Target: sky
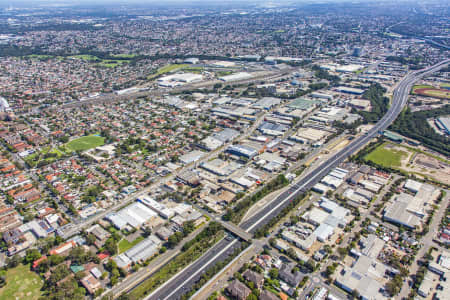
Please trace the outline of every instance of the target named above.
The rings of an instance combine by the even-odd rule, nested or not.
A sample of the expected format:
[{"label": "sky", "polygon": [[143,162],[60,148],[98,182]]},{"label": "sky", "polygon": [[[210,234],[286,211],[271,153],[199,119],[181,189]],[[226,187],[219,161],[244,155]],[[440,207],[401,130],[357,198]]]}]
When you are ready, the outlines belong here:
[{"label": "sky", "polygon": [[[35,6],[45,4],[43,5],[62,4],[105,4],[110,3],[133,4],[147,4],[156,3],[160,4],[163,2],[159,0],[94,0],[96,1],[88,0],[0,0],[0,5],[5,6],[13,5],[21,6],[25,6],[29,5]],[[164,0],[165,3],[177,3],[181,4],[186,3],[210,3],[214,2],[219,3],[240,3],[238,2],[246,3],[251,2],[258,3],[271,2],[275,3],[286,2],[305,2],[305,0],[277,0],[273,1],[267,0],[250,0],[252,1],[244,0]],[[326,2],[323,0],[312,0],[319,2]]]}]

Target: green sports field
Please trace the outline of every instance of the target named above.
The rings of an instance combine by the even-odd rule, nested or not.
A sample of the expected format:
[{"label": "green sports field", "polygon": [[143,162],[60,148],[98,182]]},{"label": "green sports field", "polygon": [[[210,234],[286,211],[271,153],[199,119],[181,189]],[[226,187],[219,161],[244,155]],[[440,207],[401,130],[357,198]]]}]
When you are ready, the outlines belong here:
[{"label": "green sports field", "polygon": [[65,145],[65,147],[69,152],[72,151],[83,151],[87,150],[104,145],[104,138],[99,136],[91,135],[90,136],[86,136],[75,139],[69,142]]},{"label": "green sports field", "polygon": [[30,266],[21,264],[15,268],[9,269],[6,273],[6,285],[0,289],[0,300],[12,300],[10,299],[19,300],[25,299],[28,300],[37,300],[42,294],[41,289],[43,282],[39,275],[35,273],[30,271]]},{"label": "green sports field", "polygon": [[401,167],[401,160],[409,154],[404,151],[386,148],[387,144],[385,143],[377,148],[366,156],[365,160],[371,161],[379,165],[390,168],[393,167]]}]

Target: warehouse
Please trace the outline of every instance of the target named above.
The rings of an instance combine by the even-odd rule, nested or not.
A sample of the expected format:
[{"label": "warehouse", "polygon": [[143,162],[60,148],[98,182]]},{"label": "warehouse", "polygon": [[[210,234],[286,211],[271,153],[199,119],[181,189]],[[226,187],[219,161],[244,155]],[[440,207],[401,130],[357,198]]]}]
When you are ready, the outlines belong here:
[{"label": "warehouse", "polygon": [[201,81],[203,78],[203,76],[199,74],[189,73],[179,73],[181,74],[177,74],[161,77],[163,78],[158,79],[158,83],[163,84],[169,82],[191,83]]},{"label": "warehouse", "polygon": [[201,167],[206,170],[216,175],[221,176],[228,176],[230,175],[237,170],[242,167],[242,165],[233,161],[225,161],[217,158],[211,161],[206,161],[200,164]]},{"label": "warehouse", "polygon": [[241,156],[251,159],[257,155],[258,153],[259,152],[255,149],[248,146],[240,145],[232,145],[227,148],[227,152],[234,155]]},{"label": "warehouse", "polygon": [[152,235],[151,236],[147,238],[130,249],[124,253],[131,261],[135,263],[144,261],[149,258],[153,256],[156,252],[157,253],[161,244],[161,240],[159,240],[156,236]]},{"label": "warehouse", "polygon": [[312,94],[311,92],[311,97],[320,99],[333,100],[333,95],[324,93],[317,92],[313,92]]},{"label": "warehouse", "polygon": [[414,229],[420,225],[420,218],[414,214],[407,211],[408,203],[400,201],[395,201],[385,209],[383,218],[387,221],[396,224],[404,226],[410,229]]},{"label": "warehouse", "polygon": [[175,214],[174,211],[168,208],[163,204],[156,201],[152,198],[148,196],[141,196],[136,200],[139,202],[143,204],[147,207],[159,214],[162,218],[168,219],[172,217]]},{"label": "warehouse", "polygon": [[344,266],[342,272],[337,272],[336,281],[336,285],[351,293],[356,290],[360,295],[361,299],[365,300],[380,299],[387,299],[382,293],[384,289],[382,284],[378,281],[382,279],[388,268],[387,266],[376,260],[363,255],[361,255],[352,267]]},{"label": "warehouse", "polygon": [[344,86],[340,86],[335,89],[338,92],[350,94],[355,95],[362,95],[365,91],[363,89],[348,87]]},{"label": "warehouse", "polygon": [[321,242],[325,242],[333,235],[335,227],[332,226],[327,224],[320,224],[319,227],[317,227],[313,234],[316,236],[317,240]]},{"label": "warehouse", "polygon": [[337,189],[344,181],[344,180],[330,175],[326,175],[320,182],[326,185],[335,189]]},{"label": "warehouse", "polygon": [[235,74],[219,77],[219,79],[225,82],[230,82],[244,80],[249,79],[253,77],[250,73],[244,72],[240,72]]},{"label": "warehouse", "polygon": [[446,133],[448,135],[450,135],[450,117],[448,116],[446,117],[440,117],[436,119],[436,122],[435,122],[439,129],[440,129]]},{"label": "warehouse", "polygon": [[252,107],[260,109],[269,110],[273,107],[279,105],[281,102],[281,100],[277,98],[269,97],[264,97],[252,105]]},{"label": "warehouse", "polygon": [[126,253],[122,253],[113,258],[114,262],[116,263],[118,267],[126,270],[130,268],[132,263],[132,261],[124,254]]},{"label": "warehouse", "polygon": [[362,180],[358,183],[366,189],[372,192],[376,193],[380,192],[379,191],[382,187],[382,185],[380,185],[374,182],[367,180]]},{"label": "warehouse", "polygon": [[272,136],[278,136],[282,135],[287,131],[289,127],[285,125],[272,123],[270,122],[261,122],[263,123],[259,126],[258,130],[264,134]]},{"label": "warehouse", "polygon": [[322,130],[314,128],[305,128],[301,127],[297,132],[295,136],[291,137],[292,140],[300,140],[298,141],[306,140],[310,143],[314,143],[319,141],[321,140],[329,134],[327,131]]},{"label": "warehouse", "polygon": [[357,193],[356,192],[356,191],[350,188],[347,188],[343,194],[343,197],[348,200],[351,201],[349,204],[355,206],[363,205],[367,205],[369,201],[368,202],[367,198]]},{"label": "warehouse", "polygon": [[225,129],[212,135],[213,138],[218,140],[224,143],[229,142],[233,140],[237,137],[238,137],[240,133],[237,131],[229,128],[225,128]]},{"label": "warehouse", "polygon": [[329,215],[330,214],[318,208],[314,207],[309,211],[304,214],[303,218],[313,225],[316,226],[318,226],[324,222]]},{"label": "warehouse", "polygon": [[283,239],[293,244],[297,247],[303,250],[307,251],[313,244],[316,238],[314,234],[309,235],[305,240],[301,238],[296,234],[292,232],[284,229],[281,235]]},{"label": "warehouse", "polygon": [[[128,206],[117,212],[117,215],[129,225],[135,228],[139,228],[143,224],[148,221],[152,218],[158,215],[152,210],[139,202],[135,202]],[[120,223],[122,221],[119,221],[119,225]]]},{"label": "warehouse", "polygon": [[361,110],[370,111],[371,107],[371,103],[370,100],[360,99],[353,99],[348,102],[348,103],[350,107]]},{"label": "warehouse", "polygon": [[199,143],[199,147],[206,150],[211,151],[215,150],[220,147],[224,144],[223,142],[211,136],[208,136]]},{"label": "warehouse", "polygon": [[125,228],[127,225],[127,221],[121,217],[121,216],[114,212],[113,212],[106,215],[106,219],[111,222],[114,227],[120,230],[125,229]]},{"label": "warehouse", "polygon": [[197,161],[201,159],[206,153],[198,150],[195,150],[183,155],[178,159],[184,164],[189,164]]}]

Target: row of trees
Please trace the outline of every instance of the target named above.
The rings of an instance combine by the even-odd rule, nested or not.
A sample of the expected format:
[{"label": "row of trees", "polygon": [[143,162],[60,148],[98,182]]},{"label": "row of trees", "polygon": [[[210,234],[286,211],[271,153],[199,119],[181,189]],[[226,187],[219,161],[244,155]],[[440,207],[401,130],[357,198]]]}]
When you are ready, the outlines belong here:
[{"label": "row of trees", "polygon": [[304,193],[298,195],[292,200],[289,203],[277,216],[273,218],[266,224],[260,228],[255,232],[255,238],[259,238],[265,236],[269,234],[269,230],[298,205],[306,196]]},{"label": "row of trees", "polygon": [[368,90],[364,93],[363,98],[370,100],[372,108],[370,112],[364,111],[359,111],[359,114],[362,116],[365,123],[376,123],[385,115],[388,110],[389,106],[389,98],[383,96],[386,91],[386,89],[382,87],[379,83],[375,83],[370,86]]},{"label": "row of trees", "polygon": [[433,119],[441,116],[450,114],[450,105],[446,105],[437,109],[413,112],[408,108],[402,112],[395,122],[391,125],[390,129],[398,132],[403,135],[421,142],[430,149],[450,157],[450,140],[448,136],[438,134],[428,123],[428,119]]},{"label": "row of trees", "polygon": [[226,221],[231,221],[236,224],[240,222],[246,211],[255,203],[260,200],[267,195],[276,190],[280,189],[288,184],[289,182],[284,175],[281,174],[271,181],[262,187],[262,188],[252,195],[244,198],[243,200],[238,202],[232,209],[228,209],[226,213],[222,218]]}]

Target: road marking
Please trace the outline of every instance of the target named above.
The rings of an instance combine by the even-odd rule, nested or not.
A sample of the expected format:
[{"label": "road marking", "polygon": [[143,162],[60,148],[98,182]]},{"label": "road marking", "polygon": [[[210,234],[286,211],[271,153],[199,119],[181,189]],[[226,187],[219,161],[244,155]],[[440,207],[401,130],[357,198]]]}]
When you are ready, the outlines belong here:
[{"label": "road marking", "polygon": [[[167,296],[162,300],[164,300],[169,298],[188,282],[200,272],[208,266],[208,263],[206,263],[200,268],[195,272],[187,279],[176,288]],[[180,272],[175,276],[174,276],[145,298],[145,300],[150,299],[150,297],[160,290],[162,288],[177,278],[181,274],[184,272]],[[235,239],[212,258],[208,261],[209,262],[214,260],[221,255],[237,242],[237,240]],[[195,260],[193,263],[184,269],[185,270],[198,261],[199,260]]]}]

